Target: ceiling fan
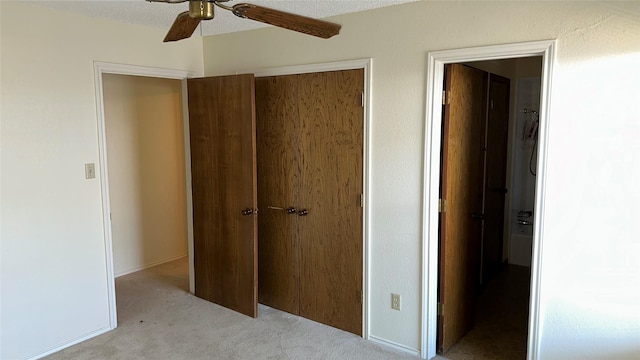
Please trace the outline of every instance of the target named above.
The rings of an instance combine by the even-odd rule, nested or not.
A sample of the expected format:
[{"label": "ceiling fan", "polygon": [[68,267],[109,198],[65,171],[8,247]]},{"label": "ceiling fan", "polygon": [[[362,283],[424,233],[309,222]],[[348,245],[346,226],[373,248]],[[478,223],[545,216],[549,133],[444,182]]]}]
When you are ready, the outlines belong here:
[{"label": "ceiling fan", "polygon": [[176,41],[190,37],[198,26],[201,20],[209,20],[214,18],[214,5],[223,9],[230,11],[235,15],[241,18],[245,18],[261,22],[283,28],[326,39],[338,34],[342,25],[277,10],[247,3],[241,3],[231,6],[223,4],[231,0],[146,0],[152,2],[179,3],[189,1],[189,10],[179,14],[164,39],[164,42]]}]

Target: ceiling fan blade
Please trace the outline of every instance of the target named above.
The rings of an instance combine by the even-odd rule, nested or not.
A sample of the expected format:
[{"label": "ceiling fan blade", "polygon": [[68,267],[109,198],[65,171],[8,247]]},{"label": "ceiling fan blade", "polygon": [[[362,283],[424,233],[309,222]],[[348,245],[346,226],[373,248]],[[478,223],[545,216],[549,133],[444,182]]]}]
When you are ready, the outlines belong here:
[{"label": "ceiling fan blade", "polygon": [[311,35],[326,39],[338,34],[341,28],[341,25],[329,22],[277,10],[246,3],[233,5],[232,10],[234,14],[240,17],[247,18],[283,28]]},{"label": "ceiling fan blade", "polygon": [[180,13],[175,20],[169,31],[162,42],[167,42],[181,40],[190,37],[193,33],[199,24],[202,19],[195,19],[189,16],[189,11],[185,11],[187,12]]}]

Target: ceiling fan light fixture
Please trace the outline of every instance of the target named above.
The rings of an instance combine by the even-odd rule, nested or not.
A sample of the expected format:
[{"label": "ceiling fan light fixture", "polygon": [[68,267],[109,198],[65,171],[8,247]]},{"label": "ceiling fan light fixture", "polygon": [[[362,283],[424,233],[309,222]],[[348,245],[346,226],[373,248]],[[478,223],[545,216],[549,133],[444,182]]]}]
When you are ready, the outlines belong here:
[{"label": "ceiling fan light fixture", "polygon": [[245,18],[261,22],[270,25],[326,39],[327,39],[340,33],[341,25],[334,23],[261,6],[246,3],[242,3],[231,6],[224,5],[228,0],[146,0],[150,2],[159,2],[176,3],[189,1],[189,11],[184,11],[177,16],[169,31],[165,37],[164,42],[176,41],[189,38],[193,33],[202,20],[209,20],[214,18],[214,6],[230,11],[238,17]]},{"label": "ceiling fan light fixture", "polygon": [[214,19],[214,6],[212,2],[204,1],[189,1],[189,16],[195,19],[205,20]]}]

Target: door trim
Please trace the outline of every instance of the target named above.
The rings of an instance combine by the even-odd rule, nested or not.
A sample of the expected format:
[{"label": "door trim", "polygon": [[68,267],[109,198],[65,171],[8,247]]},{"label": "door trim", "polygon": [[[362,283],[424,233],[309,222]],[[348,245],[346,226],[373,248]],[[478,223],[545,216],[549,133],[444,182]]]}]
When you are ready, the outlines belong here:
[{"label": "door trim", "polygon": [[97,125],[99,161],[102,208],[105,254],[109,319],[110,330],[117,328],[117,317],[114,268],[113,263],[113,245],[111,228],[108,173],[105,118],[103,84],[103,74],[129,75],[182,80],[183,112],[185,155],[187,224],[188,234],[187,233],[188,246],[190,290],[193,294],[194,288],[193,263],[193,237],[191,183],[190,154],[188,119],[188,109],[186,101],[186,79],[195,76],[192,72],[187,71],[103,62],[94,61],[94,77],[96,100]]},{"label": "door trim", "polygon": [[371,142],[370,138],[371,134],[370,130],[372,107],[372,59],[370,58],[314,64],[278,67],[250,70],[245,72],[253,73],[256,78],[260,77],[288,75],[321,72],[360,69],[364,69],[364,80],[363,117],[363,198],[363,278],[362,301],[363,306],[362,337],[368,340],[370,339],[370,316],[369,312],[370,306],[369,300],[370,288],[370,248],[369,244],[370,224],[370,209],[368,200],[370,195],[370,158],[371,154],[370,147]]},{"label": "door trim", "polygon": [[539,128],[538,139],[539,152],[537,166],[535,215],[536,221],[533,231],[533,239],[527,355],[528,359],[539,359],[540,333],[541,329],[539,305],[540,293],[540,280],[544,226],[544,209],[549,119],[549,107],[553,65],[555,64],[555,54],[556,40],[537,41],[428,52],[424,158],[422,240],[421,358],[426,359],[436,356],[438,264],[438,208],[440,173],[440,157],[442,116],[441,105],[445,64],[454,63],[538,56],[542,56],[542,63]]}]

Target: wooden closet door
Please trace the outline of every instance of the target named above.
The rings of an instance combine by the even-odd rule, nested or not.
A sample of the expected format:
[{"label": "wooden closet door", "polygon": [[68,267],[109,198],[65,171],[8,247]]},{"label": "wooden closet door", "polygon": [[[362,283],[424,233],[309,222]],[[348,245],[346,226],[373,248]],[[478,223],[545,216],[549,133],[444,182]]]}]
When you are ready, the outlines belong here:
[{"label": "wooden closet door", "polygon": [[[258,205],[260,210],[259,231],[259,301],[265,305],[295,314],[299,314],[299,248],[297,212],[299,185],[299,127],[296,90],[296,76],[286,76],[268,77],[256,79],[256,107],[258,170]],[[293,213],[287,212],[291,208],[295,209]]]},{"label": "wooden closet door", "polygon": [[257,216],[247,214],[243,210],[257,208],[254,91],[254,75],[237,75],[188,80],[188,90],[193,206],[195,295],[202,298],[253,317],[257,317]]},{"label": "wooden closet door", "polygon": [[300,210],[306,210],[308,215],[300,216],[300,316],[360,335],[362,334],[362,215],[361,198],[363,183],[363,116],[362,95],[364,88],[364,70],[350,70],[298,75],[298,96],[301,133],[301,153]]}]

